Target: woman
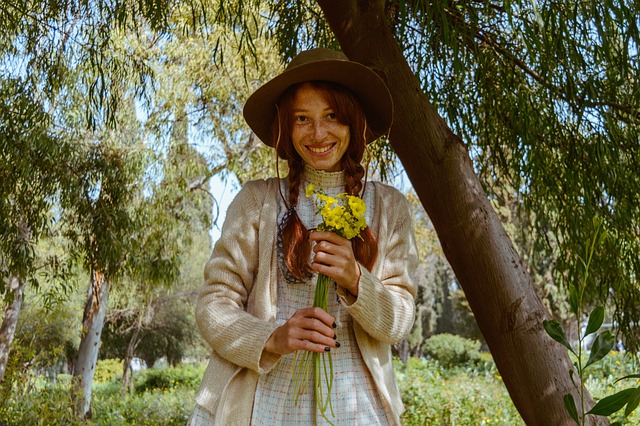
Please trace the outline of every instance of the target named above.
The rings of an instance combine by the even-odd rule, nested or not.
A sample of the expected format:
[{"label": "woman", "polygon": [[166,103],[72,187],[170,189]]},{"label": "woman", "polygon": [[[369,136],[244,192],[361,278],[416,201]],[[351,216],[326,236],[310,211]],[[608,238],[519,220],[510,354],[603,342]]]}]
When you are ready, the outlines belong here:
[{"label": "woman", "polygon": [[[349,60],[341,53],[322,48],[300,53],[281,74],[265,84],[248,99],[244,109],[245,119],[256,135],[290,165],[287,179],[276,178],[248,182],[230,205],[222,233],[205,268],[205,284],[198,298],[196,317],[200,331],[213,350],[202,382],[191,424],[246,424],[265,425],[326,423],[317,413],[312,386],[293,404],[292,369],[295,351],[332,352],[334,381],[331,395],[335,417],[330,419],[333,424],[398,424],[403,407],[393,373],[390,346],[409,333],[414,317],[415,285],[411,276],[417,258],[407,200],[394,188],[375,182],[363,183],[364,169],[360,163],[367,144],[388,131],[392,120],[392,101],[386,85],[371,69]],[[351,241],[330,232],[313,231],[320,221],[313,201],[303,193],[310,182],[323,189],[329,196],[344,192],[362,197],[367,206],[366,217],[368,228]],[[316,273],[323,273],[335,280],[327,311],[312,307]]]}]

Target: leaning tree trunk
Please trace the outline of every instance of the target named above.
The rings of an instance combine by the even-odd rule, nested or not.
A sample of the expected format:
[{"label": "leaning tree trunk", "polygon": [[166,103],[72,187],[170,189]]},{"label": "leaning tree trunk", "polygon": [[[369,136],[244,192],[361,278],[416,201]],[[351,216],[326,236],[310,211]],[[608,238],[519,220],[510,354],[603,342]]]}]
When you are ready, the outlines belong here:
[{"label": "leaning tree trunk", "polygon": [[[351,59],[367,64],[380,71],[387,81],[395,102],[395,116],[390,140],[437,232],[445,254],[465,293],[512,399],[524,421],[529,425],[569,425],[574,423],[565,410],[562,396],[570,392],[579,401],[579,391],[571,382],[569,371],[573,368],[566,350],[547,336],[541,322],[551,317],[534,290],[533,282],[482,189],[464,144],[450,129],[429,102],[385,22],[384,1],[318,0],[323,11],[345,54]],[[608,424],[607,418],[589,416],[591,424]],[[587,408],[594,404],[588,395]]]},{"label": "leaning tree trunk", "polygon": [[17,277],[11,276],[9,280],[9,292],[11,293],[12,301],[5,310],[4,319],[0,328],[0,383],[4,378],[9,356],[17,327],[19,315],[22,305],[25,281]]},{"label": "leaning tree trunk", "polygon": [[107,308],[109,292],[109,284],[102,273],[98,271],[93,271],[83,316],[83,325],[81,341],[73,372],[75,386],[74,391],[78,412],[82,417],[91,418],[90,406],[92,385],[98,356],[101,336]]}]

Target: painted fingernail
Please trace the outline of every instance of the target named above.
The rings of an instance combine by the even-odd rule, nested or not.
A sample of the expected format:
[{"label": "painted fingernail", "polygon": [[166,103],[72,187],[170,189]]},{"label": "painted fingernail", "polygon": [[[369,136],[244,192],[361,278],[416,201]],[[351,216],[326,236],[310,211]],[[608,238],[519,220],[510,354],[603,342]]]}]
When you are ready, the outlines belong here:
[{"label": "painted fingernail", "polygon": [[325,347],[324,350],[326,352],[330,352],[330,348],[329,347]]},{"label": "painted fingernail", "polygon": [[338,349],[341,345],[339,342],[336,342],[336,346]]},{"label": "painted fingernail", "polygon": [[333,321],[332,327],[335,328],[337,327],[337,324],[334,322]]},{"label": "painted fingernail", "polygon": [[335,341],[337,338],[337,334],[334,333],[334,337],[333,337]]}]

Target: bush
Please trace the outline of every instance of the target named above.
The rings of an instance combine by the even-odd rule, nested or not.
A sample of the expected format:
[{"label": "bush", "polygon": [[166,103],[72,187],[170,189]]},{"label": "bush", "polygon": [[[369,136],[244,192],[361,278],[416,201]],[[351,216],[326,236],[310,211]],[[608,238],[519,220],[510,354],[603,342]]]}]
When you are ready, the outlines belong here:
[{"label": "bush", "polygon": [[195,402],[195,389],[183,387],[176,387],[171,389],[155,390],[148,392],[122,395],[118,392],[114,394],[95,392],[92,408],[94,415],[90,425],[95,426],[184,426],[193,410]]},{"label": "bush", "polygon": [[448,367],[471,363],[476,363],[481,361],[480,348],[480,343],[477,341],[445,333],[432,336],[425,343],[425,347],[424,351],[426,355],[434,359],[444,366]]},{"label": "bush", "polygon": [[181,386],[192,388],[197,388],[203,376],[203,367],[195,366],[184,364],[179,365],[179,366],[161,369],[152,369],[146,370],[136,378],[136,382],[135,389],[136,393],[141,393],[153,390],[160,390],[169,389]]},{"label": "bush", "polygon": [[523,422],[510,399],[507,391],[499,376],[469,372],[459,368],[447,369],[435,360],[427,359],[410,358],[406,366],[396,361],[394,366],[405,409],[401,419],[402,424],[406,426],[441,425],[474,426],[479,425],[524,426]]},{"label": "bush", "polygon": [[0,425],[6,426],[21,425],[55,425],[76,426],[85,425],[86,422],[77,418],[73,409],[73,402],[69,388],[69,383],[51,384],[41,381],[30,392],[16,393],[0,407]]},{"label": "bush", "polygon": [[121,380],[123,372],[123,361],[116,359],[106,359],[104,360],[98,360],[96,367],[96,371],[94,377],[94,383],[99,384],[111,381]]}]

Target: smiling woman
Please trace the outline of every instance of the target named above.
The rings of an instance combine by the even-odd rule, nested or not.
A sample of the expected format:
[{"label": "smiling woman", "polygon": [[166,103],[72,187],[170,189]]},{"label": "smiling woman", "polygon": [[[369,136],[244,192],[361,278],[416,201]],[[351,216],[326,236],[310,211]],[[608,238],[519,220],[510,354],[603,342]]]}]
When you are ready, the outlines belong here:
[{"label": "smiling woman", "polygon": [[[222,233],[205,268],[205,282],[198,299],[196,317],[200,331],[213,350],[189,424],[255,424],[266,425],[327,423],[352,424],[398,424],[403,408],[392,368],[390,345],[402,339],[412,328],[416,287],[412,275],[417,260],[408,204],[398,190],[375,181],[364,184],[365,169],[361,163],[367,144],[389,131],[392,120],[392,99],[384,83],[371,69],[349,60],[341,53],[322,48],[300,53],[282,73],[257,90],[245,103],[244,116],[249,125],[265,144],[275,148],[278,156],[288,162],[289,174],[285,179],[274,178],[246,183],[228,209]],[[351,240],[320,226],[323,220],[312,198],[303,192],[311,184],[330,197],[350,196],[363,200],[353,208],[364,214],[364,229]],[[331,353],[333,378],[327,394],[317,395],[313,382],[296,380],[291,375],[297,352]],[[314,303],[317,274],[327,277],[327,305]],[[333,405],[329,412],[322,409],[316,402],[328,396]]]}]

